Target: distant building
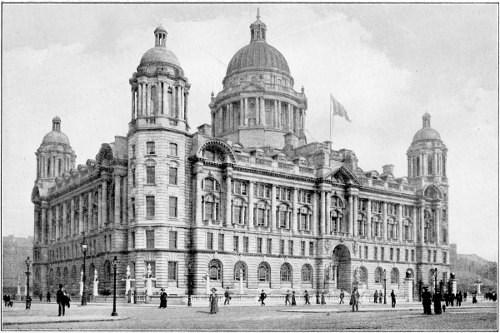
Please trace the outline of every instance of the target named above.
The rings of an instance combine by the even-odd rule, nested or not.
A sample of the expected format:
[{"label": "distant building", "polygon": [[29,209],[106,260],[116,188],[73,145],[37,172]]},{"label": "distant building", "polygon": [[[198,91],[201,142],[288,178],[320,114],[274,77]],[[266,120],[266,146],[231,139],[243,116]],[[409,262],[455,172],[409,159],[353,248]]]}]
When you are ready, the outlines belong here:
[{"label": "distant building", "polygon": [[[32,260],[33,246],[33,237],[21,238],[10,235],[2,237],[2,276],[3,286],[2,284],[3,293],[9,293],[7,294],[17,293],[18,281],[21,286],[21,291],[24,292],[26,283],[26,275],[27,267],[25,262],[28,256]],[[30,286],[32,282],[32,276],[30,279]],[[31,293],[34,293],[31,288]]]},{"label": "distant building", "polygon": [[[32,197],[35,208],[35,274],[38,288],[54,290],[61,281],[73,295],[78,292],[82,263],[82,241],[87,244],[87,287],[90,288],[97,269],[100,292],[111,288],[111,263],[115,255],[119,260],[119,289],[124,289],[123,278],[128,265],[138,288],[143,288],[149,266],[157,288],[165,287],[171,294],[205,294],[207,278],[211,286],[238,289],[242,278],[244,293],[257,293],[262,289],[273,291],[316,289],[338,293],[356,286],[363,290],[382,290],[385,277],[388,289],[403,294],[405,274],[428,285],[434,281],[433,269],[438,268],[439,281],[449,275],[447,149],[438,132],[430,126],[430,114],[423,114],[421,128],[414,136],[406,153],[408,162],[407,176],[395,178],[392,165],[384,165],[381,172],[360,169],[355,152],[345,149],[333,150],[330,142],[307,142],[304,132],[307,101],[304,89],[297,91],[285,57],[267,42],[267,26],[258,18],[250,27],[250,43],[239,50],[229,63],[221,91],[209,101],[212,125],[200,125],[196,133],[190,134],[188,101],[190,85],[176,56],[166,48],[167,31],[162,26],[155,29],[155,46],[145,53],[130,81],[131,99],[129,131],[126,137],[116,136],[113,143],[103,143],[95,159],[75,167],[75,155],[57,117],[53,121],[53,130],[45,136],[37,152],[37,177]],[[312,59],[304,59],[305,66]]]},{"label": "distant building", "polygon": [[456,273],[457,267],[458,258],[457,249],[457,244],[453,243],[454,244],[450,244],[449,248],[450,254],[450,270],[452,273]]}]

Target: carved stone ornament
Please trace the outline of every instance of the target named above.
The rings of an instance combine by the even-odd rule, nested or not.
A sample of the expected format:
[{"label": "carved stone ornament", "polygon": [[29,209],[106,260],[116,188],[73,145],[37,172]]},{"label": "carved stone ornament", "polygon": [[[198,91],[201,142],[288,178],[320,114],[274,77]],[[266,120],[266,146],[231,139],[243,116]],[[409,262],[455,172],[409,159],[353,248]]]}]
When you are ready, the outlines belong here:
[{"label": "carved stone ornament", "polygon": [[330,240],[331,241],[326,241],[324,247],[325,245],[326,250],[330,250],[333,246],[333,242]]},{"label": "carved stone ornament", "polygon": [[357,252],[357,246],[358,248],[357,243],[355,240],[352,245],[353,254],[356,254]]}]

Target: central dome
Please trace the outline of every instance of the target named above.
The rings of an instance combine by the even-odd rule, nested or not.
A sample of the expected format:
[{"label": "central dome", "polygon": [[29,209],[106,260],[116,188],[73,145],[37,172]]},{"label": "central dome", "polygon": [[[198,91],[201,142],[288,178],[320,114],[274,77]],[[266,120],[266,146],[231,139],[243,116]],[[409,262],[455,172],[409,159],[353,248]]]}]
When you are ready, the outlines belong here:
[{"label": "central dome", "polygon": [[65,145],[70,146],[69,140],[67,136],[67,135],[60,131],[60,127],[61,119],[57,116],[53,118],[52,122],[53,124],[52,131],[46,134],[43,139],[42,141],[42,145],[46,145],[61,144]]},{"label": "central dome", "polygon": [[181,68],[179,61],[173,52],[167,49],[166,46],[167,30],[162,26],[160,26],[155,29],[154,33],[155,37],[155,47],[150,49],[142,56],[139,67],[148,66],[153,65],[151,66],[173,65]]},{"label": "central dome", "polygon": [[433,140],[437,140],[441,141],[441,138],[439,132],[431,127],[430,122],[430,115],[427,113],[425,113],[422,118],[423,120],[423,124],[421,129],[414,135],[412,143],[418,142],[421,141]]}]

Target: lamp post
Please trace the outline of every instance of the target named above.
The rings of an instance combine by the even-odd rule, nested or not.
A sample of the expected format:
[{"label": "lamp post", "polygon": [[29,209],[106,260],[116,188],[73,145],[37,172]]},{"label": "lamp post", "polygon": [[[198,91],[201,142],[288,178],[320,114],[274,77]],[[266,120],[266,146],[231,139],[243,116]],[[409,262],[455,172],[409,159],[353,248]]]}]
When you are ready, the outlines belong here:
[{"label": "lamp post", "polygon": [[437,293],[438,285],[437,280],[437,276],[438,270],[436,267],[434,270],[434,276],[435,280],[434,287],[434,293]]},{"label": "lamp post", "polygon": [[31,300],[29,294],[30,296],[29,287],[29,282],[30,270],[30,266],[32,262],[28,256],[25,262],[27,267],[26,276],[27,276],[26,287],[26,309],[30,309],[31,305]]},{"label": "lamp post", "polygon": [[117,312],[116,311],[116,273],[118,264],[118,260],[116,255],[113,260],[114,278],[114,286],[113,305],[113,310],[111,316],[118,316]]},{"label": "lamp post", "polygon": [[384,304],[387,304],[386,299],[386,269],[384,269],[383,273],[384,271]]},{"label": "lamp post", "polygon": [[87,305],[86,292],[86,257],[87,245],[85,242],[85,237],[83,236],[81,245],[83,253],[83,275],[82,279],[83,285],[81,301],[81,306],[85,306]]}]

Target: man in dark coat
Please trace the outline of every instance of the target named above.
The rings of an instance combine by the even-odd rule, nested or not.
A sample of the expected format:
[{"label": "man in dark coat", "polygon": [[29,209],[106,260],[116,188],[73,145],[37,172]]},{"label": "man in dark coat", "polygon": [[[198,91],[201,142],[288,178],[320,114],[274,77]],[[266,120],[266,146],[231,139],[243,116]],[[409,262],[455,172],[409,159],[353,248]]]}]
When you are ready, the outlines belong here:
[{"label": "man in dark coat", "polygon": [[396,302],[396,296],[394,292],[394,290],[392,290],[391,295],[391,300],[392,308],[395,308]]},{"label": "man in dark coat", "polygon": [[66,297],[66,293],[63,288],[63,284],[59,284],[59,289],[56,294],[56,302],[58,303],[58,307],[59,311],[58,312],[58,316],[64,316],[65,314],[65,307],[67,303]]},{"label": "man in dark coat", "polygon": [[440,314],[442,313],[442,309],[441,304],[442,296],[440,292],[438,291],[433,295],[434,307],[434,313],[436,314]]},{"label": "man in dark coat", "polygon": [[306,289],[304,297],[305,299],[305,305],[310,305],[309,296],[308,292],[307,291]]},{"label": "man in dark coat", "polygon": [[225,299],[224,304],[225,305],[227,304],[228,306],[231,299],[229,292],[229,288],[228,286],[224,294]]},{"label": "man in dark coat", "polygon": [[379,303],[382,304],[383,302],[382,303],[383,293],[381,289],[379,292]]},{"label": "man in dark coat", "polygon": [[463,301],[466,302],[467,300],[467,293],[465,290],[463,296]]},{"label": "man in dark coat", "polygon": [[290,299],[291,295],[289,290],[287,290],[287,292],[285,296],[285,305],[291,305]]},{"label": "man in dark coat", "polygon": [[47,293],[46,300],[47,298],[47,302],[50,302],[51,300],[51,295],[49,290]]},{"label": "man in dark coat", "polygon": [[424,314],[428,315],[432,314],[431,307],[432,302],[432,298],[431,294],[428,290],[428,287],[424,287],[424,291],[422,294],[422,301],[424,312]]},{"label": "man in dark coat", "polygon": [[377,303],[378,301],[378,292],[379,291],[375,290],[374,295],[374,303]]},{"label": "man in dark coat", "polygon": [[344,300],[344,294],[343,289],[341,289],[340,296],[340,300],[339,304],[344,304],[343,298]]},{"label": "man in dark coat", "polygon": [[450,298],[450,302],[452,307],[454,306],[456,296],[452,291]]},{"label": "man in dark coat", "polygon": [[320,304],[320,297],[319,290],[317,290],[316,295],[316,304]]},{"label": "man in dark coat", "polygon": [[457,306],[461,307],[462,299],[462,295],[461,291],[459,291],[456,296],[457,300]]},{"label": "man in dark coat", "polygon": [[294,306],[296,306],[296,304],[295,291],[292,291],[292,301],[291,305]]},{"label": "man in dark coat", "polygon": [[325,291],[323,291],[321,295],[321,304],[324,305],[326,304],[325,297]]},{"label": "man in dark coat", "polygon": [[264,301],[267,296],[265,292],[264,291],[263,289],[262,292],[261,292],[259,300],[261,301],[261,306],[265,306],[265,305]]},{"label": "man in dark coat", "polygon": [[354,287],[353,292],[352,290],[351,296],[350,303],[352,307],[352,311],[359,311],[359,298],[360,296],[358,290],[357,292],[357,287]]}]

